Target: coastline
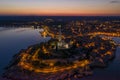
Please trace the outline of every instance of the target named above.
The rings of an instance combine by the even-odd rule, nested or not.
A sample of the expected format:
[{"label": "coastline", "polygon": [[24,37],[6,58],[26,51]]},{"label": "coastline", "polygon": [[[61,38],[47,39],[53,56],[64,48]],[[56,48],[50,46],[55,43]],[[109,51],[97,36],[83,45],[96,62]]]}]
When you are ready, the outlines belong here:
[{"label": "coastline", "polygon": [[[92,68],[91,67],[94,67],[94,68],[105,68],[108,64],[107,64],[109,61],[115,57],[115,50],[116,50],[116,47],[114,48],[113,53],[112,53],[113,55],[107,58],[107,57],[104,59],[104,62],[105,64],[102,63],[103,64],[99,63],[98,62],[96,63],[95,61],[93,64],[92,62],[89,64],[89,66],[86,66],[86,68],[84,66],[83,69],[79,67],[78,68],[77,67],[76,68],[72,70],[71,68],[70,70],[62,70],[62,72],[61,71],[58,71],[58,72],[52,73],[51,72],[46,74],[45,73],[39,72],[38,73],[34,72],[34,70],[31,70],[29,73],[31,73],[31,76],[33,76],[34,75],[34,77],[33,78],[35,78],[35,79],[43,79],[44,80],[46,79],[46,76],[48,76],[49,75],[49,77],[48,77],[49,79],[57,79],[58,78],[57,75],[61,74],[62,77],[61,79],[67,78],[68,77],[68,75],[71,75],[71,76],[69,76],[69,78],[82,78],[84,76],[92,75],[93,74]],[[22,75],[22,73],[24,72],[25,75],[23,75],[24,77],[23,77],[23,80],[24,80],[25,77],[26,79],[31,79],[27,77],[27,74],[26,73],[28,73],[26,70],[27,68],[25,69],[23,68],[23,69],[21,68],[22,66],[21,67],[16,65],[12,65],[12,67],[8,67],[8,69],[7,72],[5,72],[4,77],[7,77],[9,79],[9,78],[12,78],[14,80],[14,77],[12,77],[12,76],[15,76],[17,73],[18,75]],[[15,72],[16,74],[11,75],[11,77],[10,77],[10,72],[18,70],[17,72]],[[20,53],[22,52],[29,52],[29,49],[31,46],[30,47],[29,46],[27,50],[22,50],[22,51],[20,51]],[[40,78],[40,77],[39,78],[36,78],[36,77],[38,77],[39,75],[42,75],[43,77]],[[15,79],[17,79],[17,80],[22,80],[22,79],[19,79],[19,78],[15,78]],[[19,56],[15,57],[16,58],[18,59],[17,57],[19,57],[21,54],[19,54],[19,55],[17,54]],[[35,45],[32,45],[32,46],[35,46]],[[37,75],[34,75],[34,74],[37,74]],[[52,77],[54,75],[54,78]],[[49,78],[49,77],[52,77],[52,78]],[[15,59],[14,61],[16,61]],[[84,69],[86,69],[85,71]],[[6,74],[7,76],[5,76]],[[12,68],[12,67],[14,67]],[[21,73],[21,72],[23,72]],[[78,72],[80,72],[78,73]],[[69,74],[69,73],[71,73]],[[73,74],[73,73],[75,73]],[[9,75],[9,77],[8,76]],[[63,77],[63,76],[65,76]],[[29,70],[28,70],[29,71]],[[25,72],[24,72],[25,71]],[[50,75],[51,74],[51,75]],[[26,75],[26,76],[25,75]],[[44,75],[44,76],[43,75]],[[56,77],[55,76],[56,76]],[[26,77],[27,77],[27,78]]]}]

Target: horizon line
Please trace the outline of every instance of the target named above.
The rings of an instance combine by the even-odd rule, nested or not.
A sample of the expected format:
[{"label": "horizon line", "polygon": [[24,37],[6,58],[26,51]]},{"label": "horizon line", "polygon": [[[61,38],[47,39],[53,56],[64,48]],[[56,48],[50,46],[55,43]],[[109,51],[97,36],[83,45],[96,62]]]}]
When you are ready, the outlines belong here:
[{"label": "horizon line", "polygon": [[0,16],[77,16],[75,17],[79,16],[77,17],[82,16],[120,16],[120,15],[1,15],[0,13]]}]

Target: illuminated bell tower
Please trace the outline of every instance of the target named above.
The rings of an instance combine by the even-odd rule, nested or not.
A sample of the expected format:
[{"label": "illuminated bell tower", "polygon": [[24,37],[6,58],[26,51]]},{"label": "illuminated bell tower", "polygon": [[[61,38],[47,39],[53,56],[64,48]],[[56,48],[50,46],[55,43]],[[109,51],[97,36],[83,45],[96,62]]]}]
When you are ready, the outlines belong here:
[{"label": "illuminated bell tower", "polygon": [[58,25],[59,31],[58,39],[58,43],[57,44],[58,48],[61,48],[63,44],[62,43],[62,34],[61,29],[61,25]]},{"label": "illuminated bell tower", "polygon": [[62,30],[61,25],[58,25],[59,31],[58,39],[57,46],[58,49],[65,49],[69,48],[69,45],[67,43],[66,44],[62,38],[62,32],[61,28]]},{"label": "illuminated bell tower", "polygon": [[59,38],[58,39],[60,43],[62,40],[62,34],[61,29],[61,25],[58,25],[59,31]]}]

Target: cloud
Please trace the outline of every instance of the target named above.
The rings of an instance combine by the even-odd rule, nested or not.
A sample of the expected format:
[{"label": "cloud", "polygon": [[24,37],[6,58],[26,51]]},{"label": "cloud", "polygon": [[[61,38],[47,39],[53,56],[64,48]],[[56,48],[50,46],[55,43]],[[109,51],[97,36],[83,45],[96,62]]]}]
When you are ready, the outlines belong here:
[{"label": "cloud", "polygon": [[113,0],[115,1],[110,1],[110,3],[120,3],[120,1],[119,1]]}]

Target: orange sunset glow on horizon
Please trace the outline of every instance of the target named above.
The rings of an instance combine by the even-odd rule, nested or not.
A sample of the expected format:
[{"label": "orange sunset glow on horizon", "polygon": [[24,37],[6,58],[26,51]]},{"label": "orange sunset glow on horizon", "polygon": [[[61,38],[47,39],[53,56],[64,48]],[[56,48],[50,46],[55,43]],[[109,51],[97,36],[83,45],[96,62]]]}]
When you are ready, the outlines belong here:
[{"label": "orange sunset glow on horizon", "polygon": [[119,6],[120,8],[120,3],[119,1],[112,3],[111,0],[106,1],[102,0],[34,0],[36,1],[30,0],[19,0],[21,1],[15,0],[1,0],[0,5],[0,15],[38,15],[47,16],[45,15],[52,16],[60,16],[58,15],[65,16],[120,16],[120,11]]}]

